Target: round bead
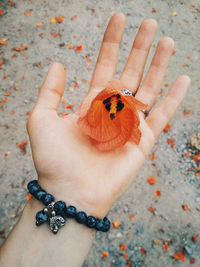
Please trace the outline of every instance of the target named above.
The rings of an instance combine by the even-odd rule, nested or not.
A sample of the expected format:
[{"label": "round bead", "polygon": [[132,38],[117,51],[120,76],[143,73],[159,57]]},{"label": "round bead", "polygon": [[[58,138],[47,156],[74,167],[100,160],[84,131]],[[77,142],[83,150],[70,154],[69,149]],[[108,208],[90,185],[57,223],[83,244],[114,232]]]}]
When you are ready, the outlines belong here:
[{"label": "round bead", "polygon": [[38,226],[47,221],[48,219],[48,218],[47,214],[42,211],[38,211],[40,212],[37,212],[36,217],[36,225]]},{"label": "round bead", "polygon": [[47,193],[42,199],[42,203],[46,206],[50,204],[50,203],[54,201],[54,197],[50,194]]},{"label": "round bead", "polygon": [[29,190],[30,194],[34,195],[35,197],[35,193],[41,190],[42,190],[40,186],[37,184],[33,185],[32,185]]},{"label": "round bead", "polygon": [[34,196],[37,200],[42,201],[42,200],[46,194],[46,191],[42,189],[41,190],[36,192],[35,194],[34,192]]},{"label": "round bead", "polygon": [[103,221],[104,223],[104,225],[102,229],[103,232],[106,232],[110,230],[111,224],[107,217],[104,217]]},{"label": "round bead", "polygon": [[88,216],[87,218],[86,225],[90,228],[95,228],[96,222],[96,221],[95,217],[91,216]]},{"label": "round bead", "polygon": [[82,224],[86,223],[87,217],[86,213],[82,211],[80,213],[79,211],[76,215],[76,219],[78,223],[79,222],[81,224]]},{"label": "round bead", "polygon": [[101,231],[102,231],[104,226],[104,222],[103,219],[97,219],[96,222],[96,230]]},{"label": "round bead", "polygon": [[67,216],[67,217],[72,218],[76,216],[76,208],[73,206],[67,206],[65,211]]},{"label": "round bead", "polygon": [[33,185],[37,185],[38,183],[38,181],[37,180],[34,180],[30,181],[27,185],[27,189],[30,190],[30,187]]},{"label": "round bead", "polygon": [[65,202],[61,201],[57,201],[54,205],[54,209],[56,213],[56,215],[62,215],[63,216],[65,212],[66,208],[66,206]]}]

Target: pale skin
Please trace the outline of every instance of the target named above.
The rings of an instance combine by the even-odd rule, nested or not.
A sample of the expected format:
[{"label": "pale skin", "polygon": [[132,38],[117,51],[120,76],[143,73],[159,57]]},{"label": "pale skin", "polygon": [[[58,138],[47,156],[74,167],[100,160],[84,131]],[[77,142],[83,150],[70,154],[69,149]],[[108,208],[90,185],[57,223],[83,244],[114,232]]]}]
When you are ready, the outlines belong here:
[{"label": "pale skin", "polygon": [[[63,65],[56,63],[52,65],[43,84],[39,90],[38,100],[28,121],[27,126],[30,139],[34,163],[38,174],[38,181],[44,189],[55,196],[56,200],[63,200],[68,204],[75,205],[77,209],[86,211],[88,215],[92,215],[101,218],[105,216],[113,204],[129,187],[152,148],[157,138],[165,126],[172,117],[184,98],[190,83],[190,77],[183,75],[177,79],[167,95],[157,107],[152,109],[158,96],[169,61],[174,49],[174,41],[166,36],[159,41],[149,69],[142,84],[141,82],[145,65],[157,28],[156,20],[148,19],[141,24],[125,66],[119,79],[131,90],[136,94],[135,98],[148,105],[149,115],[146,119],[143,112],[139,112],[142,137],[139,146],[129,142],[123,147],[110,152],[100,152],[91,143],[89,138],[82,133],[77,125],[78,111],[65,117],[59,117],[57,111],[60,102],[64,91],[66,75]],[[31,199],[27,204],[19,221],[3,245],[0,252],[0,267],[19,266],[32,267],[41,266],[45,267],[58,266],[81,266],[85,259],[95,236],[95,231],[77,223],[72,219],[67,221],[66,225],[54,236],[46,225],[35,227],[35,213],[44,207],[37,200]],[[117,65],[119,49],[125,25],[125,16],[121,13],[116,13],[111,18],[105,33],[103,41],[85,102],[92,98],[105,87],[108,82],[114,78]]]}]

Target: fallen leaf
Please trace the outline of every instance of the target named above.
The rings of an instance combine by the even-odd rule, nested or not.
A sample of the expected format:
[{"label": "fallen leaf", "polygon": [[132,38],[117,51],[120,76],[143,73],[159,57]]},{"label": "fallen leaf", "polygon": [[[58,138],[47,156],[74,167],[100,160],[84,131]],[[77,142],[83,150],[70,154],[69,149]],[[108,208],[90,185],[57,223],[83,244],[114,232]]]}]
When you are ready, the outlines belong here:
[{"label": "fallen leaf", "polygon": [[113,228],[119,228],[122,224],[123,223],[119,220],[116,220],[112,222]]},{"label": "fallen leaf", "polygon": [[105,258],[109,256],[109,253],[107,251],[103,251],[101,252],[102,258]]},{"label": "fallen leaf", "polygon": [[153,176],[149,177],[145,180],[151,185],[154,185],[156,183],[157,179]]}]

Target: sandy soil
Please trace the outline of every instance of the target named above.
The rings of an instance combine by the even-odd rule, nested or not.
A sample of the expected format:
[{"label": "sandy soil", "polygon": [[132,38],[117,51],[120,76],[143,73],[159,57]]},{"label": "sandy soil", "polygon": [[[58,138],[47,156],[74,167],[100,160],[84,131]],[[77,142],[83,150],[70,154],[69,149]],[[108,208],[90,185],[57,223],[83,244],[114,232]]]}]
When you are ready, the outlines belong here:
[{"label": "sandy soil", "polygon": [[[133,39],[142,20],[150,17],[158,20],[159,28],[151,53],[151,57],[159,39],[164,36],[170,36],[175,40],[176,48],[162,86],[160,100],[180,74],[187,74],[191,76],[192,82],[191,88],[183,104],[170,123],[171,127],[168,132],[163,132],[153,149],[155,158],[150,155],[128,192],[114,205],[109,214],[112,221],[121,220],[121,226],[117,228],[113,227],[108,234],[97,233],[97,238],[83,266],[129,266],[140,267],[145,266],[152,267],[189,266],[194,262],[193,266],[200,266],[200,200],[199,161],[200,145],[199,102],[200,94],[198,77],[200,64],[199,37],[199,19],[200,7],[197,0],[157,1],[124,0],[106,1],[93,0],[77,1],[44,1],[40,0],[34,1],[23,0],[5,1],[0,0],[0,7],[0,56],[0,77],[1,81],[0,100],[0,228],[0,242],[2,243],[18,219],[26,200],[26,183],[36,175],[31,156],[29,141],[25,153],[17,145],[28,139],[26,131],[26,123],[28,116],[37,98],[37,89],[41,84],[51,63],[57,61],[67,67],[67,79],[65,95],[68,104],[76,103],[75,110],[86,93],[106,25],[111,15],[117,11],[122,11],[127,17],[127,23],[124,38],[121,46],[117,76],[121,71],[131,47]],[[157,177],[157,183],[151,186],[145,180],[150,176]],[[64,21],[60,23],[50,23],[55,16],[64,16]],[[183,254],[184,263],[172,256],[178,251]],[[107,251],[110,255],[103,259],[101,251]],[[126,244],[126,251],[120,250],[120,243]],[[162,195],[155,197],[155,190],[160,190]],[[65,110],[61,105],[60,112],[72,112],[72,110]],[[81,45],[83,49],[78,52],[76,47]],[[192,236],[197,236],[197,242],[192,241]],[[174,142],[174,147],[169,144],[168,139]],[[73,49],[68,48],[72,43]]]}]

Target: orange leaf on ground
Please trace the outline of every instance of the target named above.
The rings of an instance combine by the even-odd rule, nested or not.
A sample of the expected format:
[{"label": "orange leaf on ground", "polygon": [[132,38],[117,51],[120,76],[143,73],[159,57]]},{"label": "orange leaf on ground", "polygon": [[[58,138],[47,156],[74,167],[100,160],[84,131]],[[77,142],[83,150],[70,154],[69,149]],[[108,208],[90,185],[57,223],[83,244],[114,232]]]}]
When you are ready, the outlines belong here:
[{"label": "orange leaf on ground", "polygon": [[181,262],[185,262],[185,255],[183,254],[178,251],[173,255],[174,258],[180,260]]},{"label": "orange leaf on ground", "polygon": [[145,249],[142,247],[140,249],[142,255],[143,253],[143,255],[147,253]]},{"label": "orange leaf on ground", "polygon": [[150,207],[149,210],[151,213],[154,213],[156,209],[154,207]]},{"label": "orange leaf on ground", "polygon": [[119,228],[122,224],[123,223],[119,220],[116,220],[112,222],[113,227],[115,228]]},{"label": "orange leaf on ground", "polygon": [[27,16],[30,16],[31,15],[31,11],[29,10],[27,10],[23,13]]},{"label": "orange leaf on ground", "polygon": [[193,156],[193,161],[197,163],[199,159],[200,155],[200,154],[197,154]]},{"label": "orange leaf on ground", "polygon": [[157,197],[161,195],[161,191],[160,190],[156,190],[154,194],[155,197]]},{"label": "orange leaf on ground", "polygon": [[26,200],[29,201],[32,196],[33,195],[29,194],[26,196]]},{"label": "orange leaf on ground", "polygon": [[123,255],[124,259],[128,259],[129,256],[128,253],[124,253]]},{"label": "orange leaf on ground", "polygon": [[167,133],[168,133],[170,128],[171,128],[171,125],[169,124],[167,124],[164,129],[163,131]]},{"label": "orange leaf on ground", "polygon": [[157,179],[153,176],[149,177],[145,180],[151,185],[154,185],[156,183]]},{"label": "orange leaf on ground", "polygon": [[2,38],[4,39],[0,40],[0,45],[2,45],[6,46],[6,41],[9,39],[7,38]]},{"label": "orange leaf on ground", "polygon": [[105,258],[109,256],[109,253],[106,251],[102,251],[101,254],[102,254],[102,258]]},{"label": "orange leaf on ground", "polygon": [[83,49],[83,46],[82,45],[79,45],[76,47],[76,51],[79,52]]},{"label": "orange leaf on ground", "polygon": [[192,240],[195,244],[198,240],[197,239],[197,236],[195,235],[192,236]]},{"label": "orange leaf on ground", "polygon": [[182,207],[184,211],[188,211],[189,210],[189,206],[187,204],[183,204]]},{"label": "orange leaf on ground", "polygon": [[156,156],[155,152],[153,152],[150,156],[150,158],[153,162],[155,160]]},{"label": "orange leaf on ground", "polygon": [[12,94],[11,90],[7,90],[5,93],[5,95],[10,96]]},{"label": "orange leaf on ground", "polygon": [[72,44],[69,44],[68,46],[68,50],[69,48],[70,50],[74,48]]},{"label": "orange leaf on ground", "polygon": [[174,143],[174,138],[168,138],[167,141],[170,146],[174,149],[176,147]]},{"label": "orange leaf on ground", "polygon": [[162,248],[164,249],[162,250],[169,251],[168,243],[165,239],[163,242]]},{"label": "orange leaf on ground", "polygon": [[120,245],[120,249],[121,251],[125,251],[127,248],[125,243],[121,243]]},{"label": "orange leaf on ground", "polygon": [[23,155],[26,154],[26,147],[28,143],[28,141],[26,140],[22,141],[21,143],[17,143],[17,145],[21,150],[21,152]]},{"label": "orange leaf on ground", "polygon": [[65,106],[65,109],[72,109],[75,105],[75,103],[71,104],[69,106],[69,104]]},{"label": "orange leaf on ground", "polygon": [[186,150],[185,157],[190,157],[190,153],[187,151]]}]

